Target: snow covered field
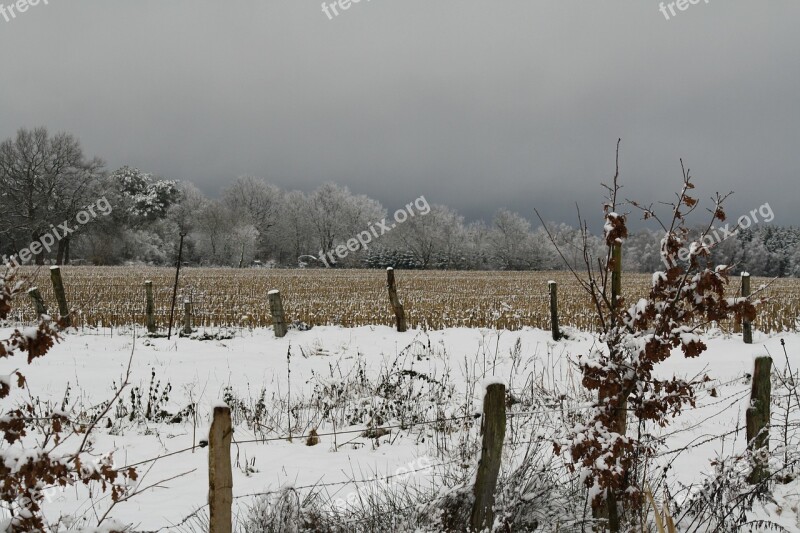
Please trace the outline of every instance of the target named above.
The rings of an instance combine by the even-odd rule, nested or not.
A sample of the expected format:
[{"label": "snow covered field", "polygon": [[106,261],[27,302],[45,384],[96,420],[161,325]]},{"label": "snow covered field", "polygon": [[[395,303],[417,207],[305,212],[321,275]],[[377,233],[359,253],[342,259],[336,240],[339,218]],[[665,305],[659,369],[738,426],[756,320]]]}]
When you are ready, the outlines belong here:
[{"label": "snow covered field", "polygon": [[[275,339],[270,329],[247,331],[229,340],[202,341],[186,338],[134,338],[133,332],[105,336],[71,333],[46,356],[24,369],[34,395],[60,405],[69,386],[69,404],[87,407],[112,398],[132,355],[131,389],[138,387],[146,404],[153,374],[158,397],[168,382],[172,386],[160,408],[174,415],[196,401],[198,408],[196,435],[192,416],[183,416],[180,422],[168,423],[130,417],[135,405],[129,390],[121,396],[123,410],[111,409],[108,425],[98,430],[95,451],[113,450],[116,464],[128,465],[175,452],[179,453],[139,466],[142,487],[177,476],[115,507],[112,516],[140,531],[168,530],[207,501],[207,448],[181,452],[207,436],[211,407],[227,396],[255,403],[264,388],[267,408],[277,410],[287,400],[312,399],[321,386],[343,383],[360,370],[369,378],[411,370],[452,386],[444,402],[428,418],[452,417],[481,411],[481,383],[491,376],[503,378],[513,395],[535,383],[554,391],[575,391],[579,381],[571,360],[590,349],[595,339],[587,334],[570,330],[570,340],[553,343],[548,332],[530,328],[515,332],[472,329],[397,332],[382,326],[357,328],[317,327],[305,332],[291,331],[284,339]],[[303,438],[234,444],[234,496],[241,496],[279,489],[288,484],[300,487],[317,484],[340,483],[327,489],[332,499],[345,499],[357,487],[347,481],[379,478],[418,469],[402,479],[419,484],[435,482],[437,465],[448,459],[442,439],[458,442],[459,434],[433,438],[430,428],[395,429],[376,440],[346,431],[365,428],[367,420],[352,427],[337,427],[338,436],[322,435],[317,446],[307,446]],[[741,337],[712,332],[704,337],[710,349],[699,359],[686,359],[678,353],[658,370],[665,375],[708,375],[713,379],[698,395],[698,409],[689,409],[665,429],[649,429],[666,437],[661,465],[673,462],[668,474],[673,495],[680,485],[698,484],[711,469],[710,459],[744,450],[744,413],[749,397],[749,379],[754,355],[772,353],[778,370],[785,366],[781,340],[785,340],[790,357],[800,352],[800,334],[757,337],[753,346],[743,345]],[[83,490],[49,491],[47,514],[101,514],[108,501],[89,499]],[[800,531],[799,484],[779,486],[780,499],[766,513],[790,530]],[[281,437],[288,435],[287,413],[274,412],[265,417],[275,422],[268,432],[258,435],[240,420],[234,431],[234,441],[252,441],[256,436]],[[514,431],[543,435],[548,431],[522,416]],[[294,413],[294,434],[307,432],[319,422]],[[253,500],[242,497],[233,503],[242,509]],[[528,411],[554,409],[544,402]],[[320,433],[331,431],[329,426],[320,426]]]}]

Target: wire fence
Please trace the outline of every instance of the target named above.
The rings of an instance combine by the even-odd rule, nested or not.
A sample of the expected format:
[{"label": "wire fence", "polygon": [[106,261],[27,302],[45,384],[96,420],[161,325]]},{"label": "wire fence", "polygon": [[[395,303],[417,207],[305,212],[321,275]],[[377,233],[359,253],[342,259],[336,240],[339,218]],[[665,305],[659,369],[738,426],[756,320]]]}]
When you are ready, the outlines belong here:
[{"label": "wire fence", "polygon": [[[303,440],[311,438],[332,437],[351,434],[357,434],[366,438],[374,438],[370,435],[389,435],[393,430],[411,431],[416,427],[443,425],[454,422],[475,421],[483,417],[480,412],[471,414],[398,424],[379,425],[325,432],[316,432],[268,437],[247,438],[242,440],[232,439],[231,443],[236,446],[265,444],[294,439]],[[315,482],[298,486],[290,484],[277,488],[235,495],[233,499],[237,501],[280,494],[286,490],[301,491],[318,491],[329,488],[376,483],[384,483],[390,480],[422,472],[434,471],[438,468],[451,467],[457,463],[464,464],[462,459],[447,461],[443,461],[417,469],[406,470],[402,473],[358,479],[346,479],[341,481],[323,482],[321,478]],[[679,434],[694,432],[710,420],[715,419],[746,398],[749,391],[743,390],[724,398],[696,407],[696,409],[708,409],[721,406],[710,414],[688,426],[675,429],[669,432],[659,435],[658,439],[662,442]],[[708,435],[698,435],[677,449],[663,450],[652,456],[653,459],[667,458],[673,461],[677,455],[684,453],[718,440],[740,433],[746,428],[743,424],[718,434]],[[578,413],[597,408],[595,404],[590,403],[560,408],[547,408],[543,407],[525,410],[506,409],[505,415],[508,419],[521,418],[530,418]],[[207,447],[207,441],[201,441],[200,444],[163,454],[126,465],[116,470],[122,470],[137,467]],[[183,526],[206,510],[209,504],[204,504],[178,522],[169,526],[174,528]],[[512,440],[514,446],[540,444],[548,439],[527,440],[516,438]],[[434,504],[439,497],[417,503],[416,507]],[[740,377],[718,385],[731,385],[742,381]],[[540,428],[546,425],[544,420],[537,420],[536,425]]]}]

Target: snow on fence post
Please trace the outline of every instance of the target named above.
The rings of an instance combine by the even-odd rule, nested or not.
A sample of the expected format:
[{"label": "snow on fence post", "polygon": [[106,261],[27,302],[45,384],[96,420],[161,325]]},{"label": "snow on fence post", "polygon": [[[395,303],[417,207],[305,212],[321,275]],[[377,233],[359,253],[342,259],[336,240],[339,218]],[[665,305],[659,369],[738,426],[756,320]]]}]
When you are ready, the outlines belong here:
[{"label": "snow on fence post", "polygon": [[34,288],[29,289],[28,294],[34,304],[35,309],[37,314],[37,317],[41,317],[43,315],[47,315],[47,309],[44,303],[40,293],[37,287],[32,287]]},{"label": "snow on fence post", "polygon": [[746,431],[748,446],[753,453],[754,461],[753,470],[747,480],[754,485],[764,480],[770,475],[767,468],[768,454],[771,393],[771,374],[772,358],[767,356],[760,356],[755,359],[750,402],[750,406],[746,411]]},{"label": "snow on fence post", "polygon": [[481,431],[483,436],[482,448],[473,492],[475,498],[471,514],[470,525],[472,531],[482,531],[491,528],[494,521],[494,498],[501,461],[502,449],[506,427],[505,400],[505,385],[501,383],[492,383],[487,386],[484,399]]},{"label": "snow on fence post", "polygon": [[399,299],[397,294],[394,270],[392,267],[387,267],[387,283],[390,303],[396,318],[396,327],[398,332],[403,332],[407,331],[407,326],[404,308]]},{"label": "snow on fence post", "polygon": [[71,319],[64,288],[60,268],[59,266],[51,266],[50,268],[51,280],[60,315],[59,320],[62,321],[65,327],[71,327]]},{"label": "snow on fence post", "polygon": [[[741,273],[741,280],[742,284],[741,289],[741,296],[744,298],[750,297],[751,291],[750,274],[745,272]],[[752,326],[749,320],[743,319],[742,327],[743,329],[743,339],[745,344],[752,344],[753,340],[752,335]]]},{"label": "snow on fence post", "polygon": [[145,312],[146,316],[146,327],[149,333],[156,333],[156,328],[154,314],[153,282],[149,280],[145,281],[146,303],[146,308]]},{"label": "snow on fence post", "polygon": [[192,302],[188,299],[184,299],[183,333],[185,335],[191,335],[192,331]]},{"label": "snow on fence post", "polygon": [[558,315],[557,292],[557,283],[554,281],[549,281],[548,283],[550,298],[550,307],[551,323],[552,337],[554,341],[560,340],[561,335],[560,335]]},{"label": "snow on fence post", "polygon": [[208,496],[209,504],[209,533],[232,533],[232,488],[233,484],[231,462],[231,453],[232,429],[230,408],[224,405],[214,406],[213,420],[209,434],[209,492]]},{"label": "snow on fence post", "polygon": [[281,296],[279,290],[271,290],[268,294],[270,310],[274,329],[274,333],[276,337],[281,338],[287,334],[287,328]]}]

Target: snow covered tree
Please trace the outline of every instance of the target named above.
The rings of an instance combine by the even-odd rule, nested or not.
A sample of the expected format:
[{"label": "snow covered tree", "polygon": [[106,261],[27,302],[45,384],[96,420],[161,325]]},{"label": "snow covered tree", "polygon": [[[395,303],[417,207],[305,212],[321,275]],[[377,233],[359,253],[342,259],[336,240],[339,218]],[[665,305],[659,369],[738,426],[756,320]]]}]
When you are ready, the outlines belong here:
[{"label": "snow covered tree", "polygon": [[350,237],[346,234],[343,213],[346,208],[347,199],[350,194],[349,190],[338,186],[332,183],[327,183],[317,189],[309,196],[307,213],[313,233],[315,247],[324,252],[332,249],[337,241]]},{"label": "snow covered tree", "polygon": [[408,252],[413,256],[414,263],[421,265],[421,268],[433,268],[438,264],[447,269],[449,264],[457,264],[463,256],[463,218],[453,210],[443,205],[431,205],[428,213],[411,215],[401,224],[397,224],[396,228],[392,230],[391,237],[393,245],[398,250]]},{"label": "snow covered tree", "polygon": [[181,199],[180,190],[177,182],[173,180],[162,180],[155,178],[150,174],[135,168],[124,166],[111,174],[111,178],[121,193],[122,206],[133,219],[141,221],[151,221],[165,217],[169,208]]},{"label": "snow covered tree", "polygon": [[543,261],[543,253],[533,235],[530,222],[519,214],[511,212],[505,209],[501,209],[495,214],[489,237],[490,247],[493,258],[502,270],[527,270],[541,268]]},{"label": "snow covered tree", "polygon": [[[341,187],[332,183],[326,183],[312,192],[308,197],[306,214],[311,231],[313,249],[306,252],[315,256],[321,251],[326,252],[367,230],[371,225],[385,217],[385,211],[379,202],[362,195],[353,195],[347,187]],[[350,254],[341,264],[357,265],[361,258],[356,254]]]},{"label": "snow covered tree", "polygon": [[283,264],[296,264],[299,258],[307,253],[316,257],[320,249],[314,249],[314,239],[311,222],[307,214],[310,208],[309,200],[302,191],[290,191],[284,195],[284,200],[281,206],[276,232],[278,239],[275,243],[276,253],[278,261]]},{"label": "snow covered tree", "polygon": [[253,227],[257,233],[254,255],[268,254],[276,249],[275,244],[271,242],[274,237],[273,229],[279,221],[279,215],[283,199],[283,192],[277,187],[268,183],[263,179],[250,176],[243,176],[236,179],[232,185],[223,190],[222,202],[231,214],[237,228]]}]

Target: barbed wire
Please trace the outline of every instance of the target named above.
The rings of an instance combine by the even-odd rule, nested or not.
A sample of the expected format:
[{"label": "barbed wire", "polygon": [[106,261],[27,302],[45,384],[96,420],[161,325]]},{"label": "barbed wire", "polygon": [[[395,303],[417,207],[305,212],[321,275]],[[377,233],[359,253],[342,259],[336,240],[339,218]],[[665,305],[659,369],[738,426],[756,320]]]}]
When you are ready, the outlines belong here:
[{"label": "barbed wire", "polygon": [[[281,437],[259,438],[241,441],[232,441],[233,444],[239,444],[262,443],[280,441],[285,441],[291,439],[305,439],[318,437],[360,433],[387,431],[391,429],[410,429],[415,426],[428,425],[433,425],[448,422],[469,419],[478,419],[483,415],[479,413],[474,414],[426,421],[404,423],[386,426],[370,427],[360,429],[337,431],[323,433],[305,434],[296,436],[292,435]],[[375,438],[368,436],[366,438]]]},{"label": "barbed wire", "polygon": [[665,451],[654,455],[653,458],[658,458],[670,455],[678,454],[698,447],[718,439],[722,439],[746,429],[746,425],[737,425],[735,428],[719,435],[714,435],[709,437],[702,441],[694,443],[693,441],[686,445],[678,449]]},{"label": "barbed wire", "polygon": [[[401,474],[395,474],[376,478],[356,480],[357,479],[350,479],[339,482],[322,483],[318,482],[311,484],[300,486],[295,486],[288,484],[281,488],[277,489],[233,496],[232,500],[238,500],[249,498],[274,495],[289,490],[293,490],[298,491],[303,490],[354,484],[377,483],[398,477],[405,476],[419,472],[440,467],[452,465],[460,461],[454,460],[414,470],[410,470]],[[172,524],[168,527],[172,528],[179,527],[185,524],[203,510],[208,507],[207,503],[202,505],[185,517],[178,524]]]},{"label": "barbed wire", "polygon": [[157,456],[153,458],[140,461],[117,468],[113,469],[117,472],[145,464],[153,462],[169,457],[192,451],[196,449],[203,448],[207,447],[208,443],[205,441],[201,441],[201,443],[187,448],[164,454]]},{"label": "barbed wire", "polygon": [[452,465],[461,461],[453,460],[454,461],[444,462],[422,468],[407,471],[401,474],[395,474],[367,479],[350,479],[337,482],[323,483],[319,482],[302,486],[286,485],[280,489],[234,496],[234,500],[260,496],[264,496],[279,493],[285,490],[300,490],[339,486],[354,484],[381,483],[399,477],[406,476],[420,472],[441,467]]},{"label": "barbed wire", "polygon": [[[389,433],[394,429],[409,430],[416,426],[425,426],[470,419],[476,420],[482,417],[483,413],[472,413],[474,414],[430,420],[372,427],[319,433],[306,433],[299,435],[289,435],[278,437],[267,437],[242,440],[232,440],[232,444],[238,445],[249,444],[259,444],[297,439],[304,439],[353,434],[360,434],[367,438],[379,438]],[[583,411],[598,407],[595,405],[585,405],[569,408],[557,408],[537,409],[530,411],[506,411],[504,415],[508,417],[527,416],[533,416],[548,413],[570,413]],[[730,396],[718,402],[697,408],[704,408],[724,402],[730,401],[729,405],[724,409],[707,417],[695,424],[686,428],[681,428],[657,438],[663,439],[694,429],[710,419],[720,415],[732,405],[739,402],[749,391],[743,391],[731,400]],[[200,444],[140,461],[115,469],[119,471],[138,466],[165,458],[207,447],[209,442],[202,440]],[[721,438],[742,428],[711,438]],[[385,430],[386,434],[378,434]]]},{"label": "barbed wire", "polygon": [[665,439],[673,436],[679,433],[690,431],[696,429],[709,420],[719,416],[744,399],[750,392],[749,390],[745,390],[733,397],[733,400],[729,397],[723,400],[702,406],[696,407],[692,409],[700,409],[714,406],[724,402],[728,402],[726,406],[722,409],[713,414],[706,417],[698,422],[684,428],[680,428],[660,436],[659,439]]}]

